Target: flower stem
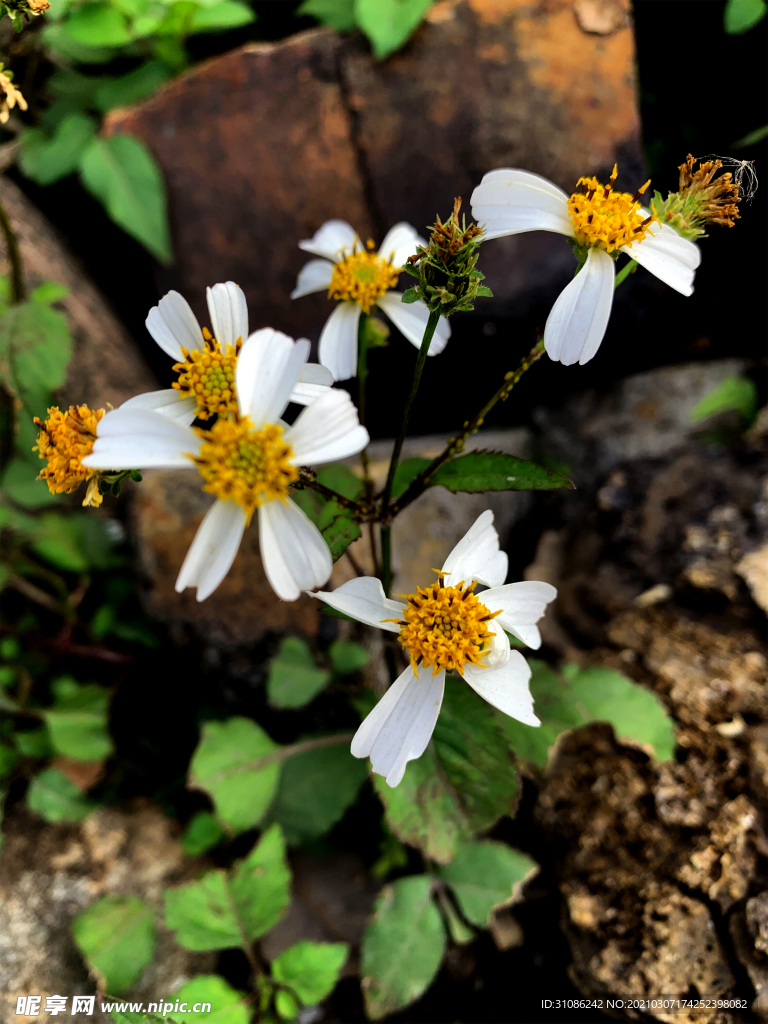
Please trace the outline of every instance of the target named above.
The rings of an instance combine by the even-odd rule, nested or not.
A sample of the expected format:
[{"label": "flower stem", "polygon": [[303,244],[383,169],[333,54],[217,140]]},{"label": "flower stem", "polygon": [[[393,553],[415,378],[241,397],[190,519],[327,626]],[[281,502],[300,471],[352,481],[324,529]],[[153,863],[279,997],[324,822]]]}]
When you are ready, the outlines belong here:
[{"label": "flower stem", "polygon": [[382,570],[382,585],[386,596],[389,597],[392,583],[391,550],[391,524],[381,525],[380,535]]},{"label": "flower stem", "polygon": [[[366,393],[368,370],[368,334],[366,328],[367,315],[363,313],[360,318],[358,333],[358,418],[361,425],[365,427],[367,414]],[[366,499],[370,504],[373,500],[374,486],[370,473],[370,465],[366,446],[360,453],[360,460]],[[374,521],[368,521],[368,534],[374,575],[378,575],[379,569]]]},{"label": "flower stem", "polygon": [[614,289],[618,288],[621,283],[632,273],[636,271],[638,264],[635,260],[630,259],[627,263],[615,276]]},{"label": "flower stem", "polygon": [[24,302],[26,298],[23,275],[23,265],[19,248],[17,236],[11,224],[3,205],[0,200],[0,226],[5,240],[11,272],[10,293],[11,304],[18,304]]},{"label": "flower stem", "polygon": [[488,414],[499,401],[505,401],[513,388],[524,374],[544,353],[544,341],[539,341],[523,359],[518,368],[505,374],[503,383],[486,403],[476,416],[466,422],[460,433],[449,439],[445,448],[412,482],[406,490],[393,504],[390,511],[393,517],[423,493],[436,471],[449,459],[463,451],[467,438],[480,428]]}]

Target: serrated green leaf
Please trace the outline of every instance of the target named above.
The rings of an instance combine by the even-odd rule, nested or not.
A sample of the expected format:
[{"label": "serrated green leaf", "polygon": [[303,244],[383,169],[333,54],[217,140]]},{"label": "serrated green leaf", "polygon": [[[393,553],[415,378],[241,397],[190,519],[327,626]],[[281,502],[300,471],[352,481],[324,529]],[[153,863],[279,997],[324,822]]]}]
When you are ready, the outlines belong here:
[{"label": "serrated green leaf", "polygon": [[131,42],[132,36],[126,20],[116,7],[109,3],[97,1],[84,4],[70,13],[63,25],[64,32],[75,43],[90,47],[119,47]]},{"label": "serrated green leaf", "polygon": [[264,834],[245,859],[237,864],[227,873],[221,870],[209,872],[196,881],[165,891],[165,920],[168,927],[176,932],[176,941],[187,949],[199,951],[241,946],[243,934],[250,942],[269,931],[282,918],[289,901],[290,872],[286,864],[284,842],[279,826],[274,825]]},{"label": "serrated green leaf", "polygon": [[39,774],[32,780],[27,795],[27,804],[29,808],[49,822],[77,822],[83,820],[94,808],[94,804],[83,796],[75,784],[58,770],[51,768]]},{"label": "serrated green leaf", "polygon": [[183,1004],[185,1001],[190,1008],[197,1004],[209,1003],[211,1008],[209,1012],[186,1010],[181,1017],[186,1021],[204,1020],[208,1024],[247,1024],[252,1016],[247,1004],[247,996],[231,987],[224,979],[217,975],[201,975],[182,985],[174,994],[173,998]]},{"label": "serrated green leaf", "polygon": [[418,457],[411,457],[400,462],[395,472],[392,492],[393,498],[397,498],[402,494],[418,475],[431,465],[432,460]]},{"label": "serrated green leaf", "polygon": [[116,108],[135,104],[154,93],[158,88],[172,77],[172,70],[161,61],[150,60],[125,75],[104,81],[95,91],[94,102],[99,110],[106,112]]},{"label": "serrated green leaf", "polygon": [[335,675],[346,675],[361,671],[369,662],[369,655],[365,648],[353,642],[337,640],[330,645],[328,652],[331,663],[332,670]]},{"label": "serrated green leaf", "polygon": [[382,60],[404,45],[419,25],[434,0],[355,0],[355,21],[370,40],[376,58]]},{"label": "serrated green leaf", "polygon": [[152,958],[156,944],[153,914],[148,904],[135,896],[105,896],[78,915],[73,922],[73,937],[93,972],[99,977],[101,989],[120,996],[135,984]]},{"label": "serrated green leaf", "polygon": [[328,832],[354,802],[367,776],[365,763],[351,756],[348,744],[318,748],[294,755],[284,762],[277,795],[270,815],[283,827],[288,844],[295,845]]},{"label": "serrated green leaf", "polygon": [[278,749],[266,733],[249,718],[235,717],[222,722],[208,722],[203,727],[203,733],[190,765],[189,784],[208,793],[213,800],[219,820],[236,833],[249,829],[261,820],[270,804],[277,788],[281,765],[275,762],[260,768],[259,763]]},{"label": "serrated green leaf", "polygon": [[673,757],[675,746],[674,724],[656,694],[612,669],[597,667],[581,669],[574,665],[565,665],[560,676],[542,662],[530,658],[529,663],[532,669],[531,688],[535,710],[542,723],[538,729],[528,727],[506,716],[498,715],[499,724],[511,746],[519,756],[541,766],[546,766],[549,749],[562,732],[573,729],[592,721],[604,721],[611,724],[618,738],[639,743],[652,749],[657,760],[663,761]]},{"label": "serrated green leaf", "polygon": [[80,172],[85,187],[102,202],[111,218],[121,227],[140,242],[162,263],[169,264],[172,258],[167,213],[165,187],[160,170],[147,147],[137,139],[127,135],[117,135],[109,138],[96,138],[86,149],[80,162]]},{"label": "serrated green leaf", "polygon": [[427,876],[419,875],[400,879],[384,888],[376,902],[372,918],[363,937],[361,971],[366,1010],[369,1017],[377,1020],[413,1002],[423,994],[436,975],[445,951],[445,933],[440,915],[431,895],[432,882]]},{"label": "serrated green leaf", "polygon": [[561,475],[529,461],[499,452],[473,451],[452,459],[441,466],[429,481],[431,486],[443,486],[453,492],[465,491],[472,492],[515,490],[543,490],[565,488],[573,488],[572,482]]},{"label": "serrated green leaf", "polygon": [[422,757],[409,763],[402,781],[394,790],[378,775],[372,775],[375,788],[384,805],[387,823],[392,832],[404,842],[417,847],[437,863],[449,863],[460,843],[473,838],[475,833],[490,829],[501,816],[512,812],[518,795],[518,777],[505,739],[500,731],[492,708],[482,700],[461,680],[448,678],[442,707],[431,743]]},{"label": "serrated green leaf", "polygon": [[325,998],[335,987],[340,972],[347,958],[349,946],[345,943],[331,943],[307,941],[300,941],[283,952],[272,963],[272,976],[275,981],[289,987],[305,1005],[315,1005]]},{"label": "serrated green leaf", "polygon": [[478,927],[488,927],[494,908],[509,901],[523,882],[537,870],[536,863],[523,854],[498,841],[486,840],[462,844],[450,864],[440,867],[439,874],[451,888],[466,919]]},{"label": "serrated green leaf", "polygon": [[749,425],[755,418],[758,406],[758,397],[756,385],[750,378],[732,376],[725,378],[711,391],[700,400],[690,412],[689,417],[691,422],[698,423],[722,412],[733,411],[737,412],[745,425]]},{"label": "serrated green leaf", "polygon": [[313,655],[307,644],[298,637],[287,637],[282,640],[277,654],[270,663],[267,685],[267,692],[270,705],[277,708],[297,708],[306,705],[325,688],[331,677],[331,673],[317,666]]},{"label": "serrated green leaf", "polygon": [[38,184],[45,185],[53,183],[74,172],[78,167],[82,154],[95,136],[95,123],[86,113],[72,111],[60,120],[51,138],[37,128],[26,129],[22,136],[18,163],[23,173]]},{"label": "serrated green leaf", "polygon": [[72,349],[71,339],[66,319],[61,313],[37,302],[29,302],[11,307],[0,318],[0,377],[21,400],[25,407],[24,414],[30,421],[32,416],[45,417],[49,392],[58,388],[63,384]]},{"label": "serrated green leaf", "polygon": [[217,844],[224,835],[224,831],[213,813],[205,811],[200,811],[192,817],[181,839],[181,847],[188,856],[196,856],[210,849]]},{"label": "serrated green leaf", "polygon": [[[362,536],[360,525],[344,512],[340,512],[332,518],[328,524],[321,528],[321,532],[329,548],[333,561],[337,561],[351,544]],[[338,508],[337,503],[329,503]]]},{"label": "serrated green leaf", "polygon": [[114,747],[107,730],[107,721],[109,701],[109,694],[98,685],[78,686],[75,692],[59,700],[55,706],[43,711],[54,749],[59,754],[80,761],[99,761],[109,756]]},{"label": "serrated green leaf", "polygon": [[333,463],[320,468],[317,473],[318,482],[351,500],[357,500],[364,493],[364,485],[361,479],[348,467],[340,463]]},{"label": "serrated green leaf", "polygon": [[743,34],[755,26],[765,17],[768,6],[764,0],[727,0],[724,12],[724,27],[727,34]]},{"label": "serrated green leaf", "polygon": [[189,23],[189,32],[194,33],[209,32],[231,30],[251,23],[256,20],[256,16],[249,5],[239,0],[221,0],[213,5],[197,7]]},{"label": "serrated green leaf", "polygon": [[340,32],[350,32],[355,26],[354,0],[305,0],[296,11],[296,16],[310,16],[315,18],[320,22],[333,28]]}]

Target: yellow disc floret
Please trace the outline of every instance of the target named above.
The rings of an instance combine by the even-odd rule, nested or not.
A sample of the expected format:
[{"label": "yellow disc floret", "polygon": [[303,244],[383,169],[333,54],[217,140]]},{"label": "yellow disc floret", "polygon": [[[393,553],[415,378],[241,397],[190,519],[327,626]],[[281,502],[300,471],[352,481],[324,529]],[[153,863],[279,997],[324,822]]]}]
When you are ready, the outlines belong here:
[{"label": "yellow disc floret", "polygon": [[243,508],[249,521],[256,508],[270,501],[287,497],[289,487],[299,479],[299,470],[290,462],[294,450],[283,439],[283,426],[271,423],[255,430],[248,418],[234,418],[229,420],[219,419],[210,430],[196,429],[203,442],[198,456],[193,458],[205,483],[203,489],[223,501],[234,501]]},{"label": "yellow disc floret", "polygon": [[83,482],[90,481],[83,505],[100,505],[103,500],[98,488],[98,471],[82,465],[82,458],[91,454],[96,437],[98,423],[105,414],[105,409],[93,410],[84,405],[70,407],[66,412],[52,406],[48,411],[47,419],[43,421],[35,416],[34,421],[40,429],[36,447],[40,458],[47,461],[47,466],[41,470],[38,479],[45,480],[51,493],[71,493]]},{"label": "yellow disc floret", "polygon": [[401,595],[408,601],[401,620],[390,620],[401,626],[399,640],[408,653],[414,669],[432,667],[434,676],[441,670],[454,670],[462,674],[465,664],[482,665],[481,660],[493,636],[487,625],[499,612],[493,613],[473,594],[474,583],[465,588],[463,581],[456,587],[444,585],[442,572],[438,581],[428,588],[417,588],[417,594]]},{"label": "yellow disc floret", "polygon": [[659,223],[654,213],[646,217],[638,201],[650,184],[650,179],[633,196],[627,193],[615,192],[613,188],[618,172],[615,164],[609,182],[604,186],[594,177],[580,178],[577,184],[577,190],[568,200],[568,208],[576,240],[583,246],[600,248],[609,253],[621,247],[643,239],[649,231],[653,222]]},{"label": "yellow disc floret", "polygon": [[235,382],[236,363],[243,339],[238,339],[235,345],[221,346],[204,327],[205,348],[201,351],[182,349],[185,361],[174,364],[173,369],[179,373],[179,380],[171,385],[185,397],[195,397],[197,404],[197,417],[204,421],[215,415],[224,416],[237,413]]},{"label": "yellow disc floret", "polygon": [[335,265],[328,293],[329,298],[344,301],[352,300],[360,305],[364,313],[369,313],[380,297],[397,284],[399,272],[391,263],[372,251],[374,242],[368,241],[366,251],[353,252],[345,256]]}]

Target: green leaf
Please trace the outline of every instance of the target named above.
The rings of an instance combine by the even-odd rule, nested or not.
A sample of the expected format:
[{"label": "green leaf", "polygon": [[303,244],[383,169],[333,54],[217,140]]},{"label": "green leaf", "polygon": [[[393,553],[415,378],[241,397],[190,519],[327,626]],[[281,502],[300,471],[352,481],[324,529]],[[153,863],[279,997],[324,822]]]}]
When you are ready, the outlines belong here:
[{"label": "green leaf", "polygon": [[506,716],[499,714],[499,724],[511,746],[519,756],[545,767],[549,749],[559,734],[592,721],[604,721],[611,724],[618,738],[635,742],[651,748],[658,762],[673,757],[675,746],[674,724],[656,694],[612,669],[597,667],[581,669],[574,665],[563,666],[562,678],[543,663],[530,658],[529,663],[532,669],[531,690],[535,703],[535,711],[543,724],[537,729],[525,726]]},{"label": "green leaf", "polygon": [[93,803],[84,798],[77,786],[68,778],[56,769],[50,768],[36,776],[31,782],[27,795],[27,806],[49,822],[77,822],[83,820],[94,808]]},{"label": "green leaf", "polygon": [[348,467],[339,463],[333,463],[320,468],[317,473],[318,482],[351,500],[356,500],[361,497],[364,491],[364,485],[361,479]]},{"label": "green leaf", "polygon": [[0,743],[0,779],[4,778],[11,773],[18,762],[18,753],[13,749],[5,744]]},{"label": "green leaf", "polygon": [[283,827],[287,842],[293,846],[328,832],[354,802],[367,776],[365,763],[351,756],[348,744],[316,748],[295,755],[284,762],[277,796],[270,815]]},{"label": "green leaf", "polygon": [[573,488],[573,483],[561,475],[529,461],[499,452],[477,451],[468,453],[451,460],[440,467],[431,479],[430,486],[442,485],[452,492],[466,491],[471,492],[510,490],[542,490],[564,488]]},{"label": "green leaf", "polygon": [[376,58],[382,60],[401,47],[410,37],[422,20],[434,0],[355,0],[355,16],[357,24],[370,40]]},{"label": "green leaf", "polygon": [[186,1010],[183,1015],[184,1021],[202,1019],[208,1024],[248,1024],[251,1014],[247,1004],[247,997],[230,986],[224,979],[217,975],[201,975],[182,985],[174,994],[173,998],[182,1003],[186,1002],[190,1008],[199,1003],[209,1003],[211,1007],[210,1012]]},{"label": "green leaf", "polygon": [[445,934],[440,914],[431,897],[431,880],[426,876],[420,875],[400,879],[384,888],[376,902],[373,915],[363,938],[361,973],[367,1015],[376,1021],[413,1002],[423,994],[436,975],[445,951]]},{"label": "green leaf", "polygon": [[340,972],[347,958],[349,946],[345,943],[331,943],[307,941],[300,941],[283,952],[272,963],[272,976],[275,981],[290,988],[305,1005],[315,1005],[325,998],[335,987]]},{"label": "green leaf", "polygon": [[84,153],[80,165],[80,172],[85,187],[102,202],[111,218],[121,227],[145,246],[161,263],[168,264],[172,259],[164,183],[159,168],[146,146],[137,139],[127,135],[118,135],[105,139],[95,138]]},{"label": "green leaf", "polygon": [[76,943],[86,959],[90,968],[98,977],[101,989],[120,996],[137,982],[154,953],[156,942],[152,910],[146,902],[134,896],[105,896],[90,906],[73,920],[73,935]]},{"label": "green leaf", "polygon": [[268,700],[271,706],[278,708],[299,708],[307,704],[325,688],[331,677],[331,673],[317,666],[313,655],[307,644],[298,637],[287,637],[282,640],[277,654],[270,663],[267,685]]},{"label": "green leaf", "polygon": [[315,18],[320,22],[333,28],[340,32],[350,32],[355,26],[354,0],[305,0],[295,12],[297,16],[310,16]]},{"label": "green leaf", "polygon": [[743,34],[759,23],[765,16],[768,6],[764,0],[727,0],[724,12],[724,27],[727,34]]},{"label": "green leaf", "polygon": [[745,425],[749,425],[755,418],[758,406],[758,397],[756,385],[750,378],[733,376],[725,378],[696,404],[689,414],[690,422],[697,423],[723,412],[730,411],[737,412]]},{"label": "green leaf", "polygon": [[290,873],[285,860],[284,840],[279,826],[273,825],[262,837],[245,859],[226,872],[219,870],[209,872],[196,881],[165,891],[165,919],[167,927],[175,931],[177,942],[188,949],[199,951],[241,946],[243,934],[250,942],[269,931],[281,919],[289,902]]},{"label": "green leaf", "polygon": [[125,18],[114,6],[105,2],[89,2],[76,9],[67,17],[63,27],[67,36],[76,43],[91,47],[119,47],[131,42],[132,37]]},{"label": "green leaf", "polygon": [[109,694],[98,685],[77,686],[76,692],[57,702],[54,708],[46,709],[43,713],[55,751],[64,756],[81,761],[99,761],[107,757],[114,749],[107,730],[107,720],[109,701]]},{"label": "green leaf", "polygon": [[61,495],[51,493],[44,481],[37,481],[37,473],[45,464],[41,462],[35,465],[26,457],[16,457],[10,461],[2,478],[2,489],[5,494],[18,504],[30,509],[43,507],[61,503],[62,499]]},{"label": "green leaf", "polygon": [[38,759],[43,759],[52,756],[53,752],[48,731],[44,728],[16,731],[13,736],[13,741],[17,749],[22,756]]},{"label": "green leaf", "polygon": [[19,156],[19,164],[23,173],[39,185],[48,185],[74,172],[78,167],[82,154],[95,136],[95,124],[87,114],[80,112],[73,112],[68,114],[60,121],[51,138],[38,128],[26,128],[21,138],[21,148]]},{"label": "green leaf", "polygon": [[442,707],[431,743],[422,757],[409,763],[402,781],[396,788],[390,788],[381,776],[373,775],[374,786],[384,804],[387,823],[392,832],[404,842],[419,848],[430,858],[440,863],[450,862],[461,841],[473,839],[475,833],[490,829],[500,817],[513,811],[518,791],[518,778],[506,741],[500,731],[492,708],[482,700],[461,680],[448,678]]},{"label": "green leaf", "polygon": [[330,646],[328,651],[334,675],[346,675],[361,671],[369,662],[369,655],[365,648],[358,644],[351,642],[336,640]]},{"label": "green leaf", "polygon": [[84,572],[88,569],[88,561],[82,549],[80,534],[72,517],[66,517],[54,512],[49,512],[39,518],[32,542],[33,549],[41,556],[63,571]]},{"label": "green leaf", "polygon": [[45,417],[49,392],[58,388],[63,384],[72,349],[71,339],[66,319],[63,314],[37,302],[29,302],[11,307],[0,318],[0,376],[20,398],[25,407],[25,415]]},{"label": "green leaf", "polygon": [[419,290],[415,287],[409,287],[402,295],[401,301],[407,304],[411,304],[415,302],[419,299]]},{"label": "green leaf", "polygon": [[69,295],[70,291],[68,287],[56,281],[48,281],[40,284],[30,293],[30,301],[47,305],[52,305],[61,301]]},{"label": "green leaf", "polygon": [[[341,511],[332,517],[328,523],[321,527],[321,532],[330,550],[333,561],[337,561],[351,544],[362,536],[361,527],[349,515]],[[335,502],[328,502],[329,506],[340,508]]]},{"label": "green leaf", "polygon": [[193,33],[223,31],[241,27],[256,21],[256,16],[249,5],[239,0],[222,0],[211,6],[201,6],[196,9],[189,24],[189,31]]},{"label": "green leaf", "polygon": [[479,927],[488,927],[493,908],[508,902],[515,895],[521,884],[537,870],[536,863],[523,854],[498,841],[486,840],[461,845],[451,863],[440,868],[439,873],[452,889],[462,912],[468,921]]},{"label": "green leaf", "polygon": [[276,992],[274,1001],[277,1012],[281,1019],[291,1021],[297,1018],[301,1009],[301,1005],[294,995],[287,990],[283,989]]},{"label": "green leaf", "polygon": [[236,833],[244,831],[254,826],[261,820],[270,804],[277,788],[280,766],[277,762],[260,766],[262,760],[275,752],[278,748],[261,728],[248,718],[235,717],[222,722],[209,722],[204,725],[201,740],[193,756],[190,767],[189,784],[208,793],[214,802],[218,819]]},{"label": "green leaf", "polygon": [[150,60],[125,75],[107,80],[96,90],[94,97],[95,104],[99,110],[106,112],[116,108],[135,104],[154,93],[158,88],[172,77],[172,70],[161,61]]},{"label": "green leaf", "polygon": [[431,464],[432,460],[424,458],[414,457],[401,461],[395,472],[393,484],[393,498],[399,497],[420,473],[426,469]]},{"label": "green leaf", "polygon": [[224,835],[224,831],[213,813],[201,810],[192,817],[181,839],[181,847],[188,856],[196,856],[207,851],[216,845]]}]

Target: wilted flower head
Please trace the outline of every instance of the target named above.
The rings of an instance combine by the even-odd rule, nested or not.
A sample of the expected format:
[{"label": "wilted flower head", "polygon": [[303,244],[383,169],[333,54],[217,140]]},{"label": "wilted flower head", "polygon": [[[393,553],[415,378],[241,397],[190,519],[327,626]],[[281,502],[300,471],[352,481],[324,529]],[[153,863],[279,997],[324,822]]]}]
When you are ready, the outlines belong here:
[{"label": "wilted flower head", "polygon": [[[718,158],[701,161],[689,154],[683,164],[679,166],[679,190],[671,193],[664,200],[657,191],[652,202],[653,210],[662,222],[670,225],[683,237],[693,240],[705,236],[705,228],[709,223],[732,228],[739,217],[738,204],[742,198],[739,182],[741,176],[737,170],[735,177],[729,170],[719,174],[723,167],[723,159]],[[742,168],[752,166],[740,161],[733,162],[743,174]]]},{"label": "wilted flower head", "polygon": [[105,414],[105,409],[93,410],[86,405],[71,406],[66,412],[54,407],[48,408],[48,416],[45,422],[35,416],[34,421],[40,429],[36,448],[40,458],[46,460],[47,466],[41,470],[38,479],[45,480],[50,491],[57,494],[74,492],[84,481],[90,483],[83,504],[98,506],[102,503],[97,471],[82,465],[82,459],[91,454],[95,443],[98,423]]},{"label": "wilted flower head", "polygon": [[20,31],[24,26],[26,19],[36,17],[42,14],[51,7],[49,0],[3,0],[0,4],[0,19],[5,13],[10,17],[16,31]]},{"label": "wilted flower head", "polygon": [[13,72],[9,70],[5,70],[2,62],[0,62],[0,124],[5,124],[9,119],[10,111],[14,106],[18,106],[21,110],[27,110],[27,103],[21,92],[13,83]]}]

